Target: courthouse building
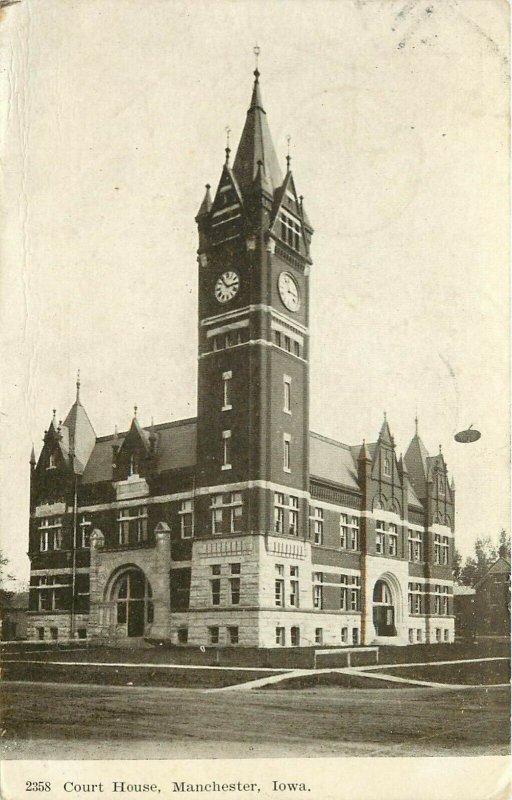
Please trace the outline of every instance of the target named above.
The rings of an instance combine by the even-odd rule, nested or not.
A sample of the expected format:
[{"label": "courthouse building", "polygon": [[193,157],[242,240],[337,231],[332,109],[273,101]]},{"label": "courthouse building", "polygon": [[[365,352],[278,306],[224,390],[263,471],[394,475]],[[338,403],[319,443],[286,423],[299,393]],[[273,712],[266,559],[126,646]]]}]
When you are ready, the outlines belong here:
[{"label": "courthouse building", "polygon": [[441,451],[430,457],[416,429],[405,456],[398,456],[388,420],[365,442],[348,445],[309,431],[309,292],[314,273],[310,252],[313,230],[288,163],[283,175],[271,138],[256,71],[250,107],[234,161],[228,148],[216,192],[207,191],[198,212],[198,417],[143,427],[135,413],[128,430],[98,437],[81,401],[79,381],[75,401],[63,423],[51,420],[38,461],[32,452],[29,553],[31,563],[29,637],[42,639],[87,638],[108,642],[145,638],[194,645],[280,647],[454,641],[452,563],[454,541],[454,492]]}]

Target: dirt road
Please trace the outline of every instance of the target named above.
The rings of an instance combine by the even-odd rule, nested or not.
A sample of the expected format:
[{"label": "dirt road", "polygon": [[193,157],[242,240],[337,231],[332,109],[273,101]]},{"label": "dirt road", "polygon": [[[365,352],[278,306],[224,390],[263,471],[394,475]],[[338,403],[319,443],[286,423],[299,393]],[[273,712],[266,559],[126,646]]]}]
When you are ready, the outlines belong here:
[{"label": "dirt road", "polygon": [[391,706],[389,690],[367,690],[330,688],[290,691],[278,690],[208,693],[197,690],[158,688],[83,686],[60,684],[6,683],[3,687],[3,726],[2,749],[4,758],[120,758],[133,757],[160,758],[243,757],[394,755],[499,755],[508,753],[508,743],[510,691],[506,688],[451,690],[427,689],[406,689],[394,693]]}]

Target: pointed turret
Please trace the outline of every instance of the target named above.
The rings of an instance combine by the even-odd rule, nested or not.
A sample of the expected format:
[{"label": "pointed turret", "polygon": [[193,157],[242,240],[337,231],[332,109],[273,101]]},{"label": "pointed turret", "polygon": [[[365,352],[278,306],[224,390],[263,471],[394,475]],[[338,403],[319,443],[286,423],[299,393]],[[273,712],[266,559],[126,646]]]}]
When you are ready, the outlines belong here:
[{"label": "pointed turret", "polygon": [[427,462],[429,457],[428,452],[419,436],[418,429],[418,420],[416,416],[415,423],[415,434],[406,452],[404,462],[407,467],[411,481],[420,500],[426,496]]},{"label": "pointed turret", "polygon": [[96,435],[88,416],[80,400],[80,375],[78,372],[76,386],[76,398],[61,428],[66,429],[63,440],[67,440],[66,445],[73,462],[73,469],[78,474],[82,473],[93,450],[96,440]]},{"label": "pointed turret", "polygon": [[358,462],[362,462],[366,461],[371,462],[371,458],[365,439],[363,439],[363,442],[360,449],[358,457]]},{"label": "pointed turret", "polygon": [[205,194],[202,202],[195,218],[196,222],[201,218],[209,214],[211,210],[213,202],[210,191],[211,187],[210,184],[206,184],[205,188],[206,188]]},{"label": "pointed turret", "polygon": [[37,461],[36,463],[35,449],[33,443],[32,445],[30,457],[30,461],[29,462],[32,469],[35,468]]},{"label": "pointed turret", "polygon": [[386,412],[384,412],[384,418],[382,426],[379,435],[378,439],[381,443],[386,444],[391,447],[394,447],[394,441],[390,431],[389,424],[388,424]]},{"label": "pointed turret", "polygon": [[233,171],[242,190],[251,188],[258,172],[258,161],[262,162],[265,178],[272,193],[284,182],[282,174],[272,140],[261,96],[259,81],[260,74],[258,68],[254,72],[255,80],[250,105],[233,166]]},{"label": "pointed turret", "polygon": [[365,440],[364,438],[357,459],[358,479],[362,489],[364,490],[366,482],[370,478],[372,459]]}]

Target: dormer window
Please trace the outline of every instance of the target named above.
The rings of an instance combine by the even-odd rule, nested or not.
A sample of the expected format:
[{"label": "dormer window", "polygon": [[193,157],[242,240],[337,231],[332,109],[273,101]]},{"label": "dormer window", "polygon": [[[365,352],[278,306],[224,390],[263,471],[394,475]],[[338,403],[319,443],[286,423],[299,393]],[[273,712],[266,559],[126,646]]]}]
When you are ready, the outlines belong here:
[{"label": "dormer window", "polygon": [[298,221],[289,214],[282,210],[280,215],[281,229],[281,238],[291,247],[296,250],[299,250],[299,246],[301,234],[301,227]]},{"label": "dormer window", "polygon": [[130,476],[139,475],[139,466],[138,461],[135,455],[133,453],[130,457],[128,472],[129,477]]},{"label": "dormer window", "polygon": [[56,458],[55,453],[50,453],[50,455],[48,461],[47,469],[49,470],[51,469],[55,469],[57,465],[56,462]]}]

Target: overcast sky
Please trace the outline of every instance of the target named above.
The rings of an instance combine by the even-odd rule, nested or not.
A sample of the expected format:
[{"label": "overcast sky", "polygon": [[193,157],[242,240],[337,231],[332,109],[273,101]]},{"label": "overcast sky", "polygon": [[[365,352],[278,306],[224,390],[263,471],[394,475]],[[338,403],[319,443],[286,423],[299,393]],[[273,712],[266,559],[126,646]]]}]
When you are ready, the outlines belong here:
[{"label": "overcast sky", "polygon": [[[253,45],[259,44],[262,94],[277,152],[284,167],[288,133],[295,180],[314,228],[311,311],[311,427],[349,444],[376,439],[385,409],[399,451],[407,448],[418,412],[420,433],[431,454],[440,444],[457,485],[457,543],[465,555],[478,535],[497,535],[509,522],[507,191],[508,181],[508,3],[496,0],[285,2],[174,2],[170,0],[29,0],[4,10],[2,91],[9,110],[4,137],[6,202],[2,278],[1,536],[13,570],[24,580],[28,575],[27,549],[29,453],[33,441],[38,455],[54,406],[63,419],[74,399],[76,369],[82,369],[82,400],[98,435],[128,428],[136,402],[142,425],[196,415],[197,280],[195,216],[207,182],[215,186],[220,176],[228,124],[234,150],[244,122],[252,87]],[[476,445],[455,444],[453,434],[472,424],[483,433]]]}]

